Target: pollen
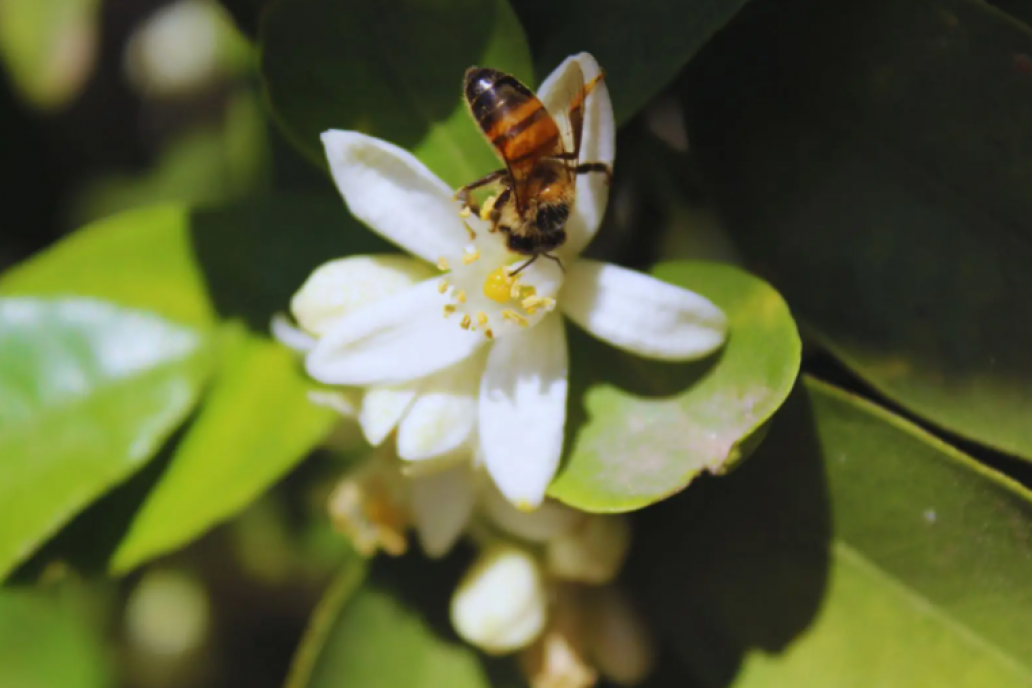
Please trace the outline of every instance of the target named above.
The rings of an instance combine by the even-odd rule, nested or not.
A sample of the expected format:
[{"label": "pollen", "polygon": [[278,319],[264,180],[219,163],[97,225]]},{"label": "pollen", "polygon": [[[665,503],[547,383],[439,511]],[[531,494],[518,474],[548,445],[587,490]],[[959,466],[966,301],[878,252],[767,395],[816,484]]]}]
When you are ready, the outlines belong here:
[{"label": "pollen", "polygon": [[472,322],[471,318],[469,314],[465,314],[461,320],[460,325],[463,329],[468,330],[470,329]]},{"label": "pollen", "polygon": [[510,309],[502,310],[502,315],[503,319],[513,322],[521,327],[528,327],[529,323],[527,319],[515,311]]},{"label": "pollen", "polygon": [[470,206],[465,206],[460,209],[459,214],[460,218],[469,218],[472,214]]},{"label": "pollen", "polygon": [[456,306],[453,304],[446,304],[443,308],[443,317],[447,318],[451,315],[456,311]]},{"label": "pollen", "polygon": [[438,292],[443,295],[447,290],[449,286],[449,282],[445,279],[441,279],[438,283]]},{"label": "pollen", "polygon": [[480,212],[480,218],[485,221],[490,221],[491,216],[497,201],[497,196],[492,195],[485,200]]},{"label": "pollen", "polygon": [[550,312],[555,308],[556,302],[554,298],[548,297],[542,297],[534,295],[529,295],[521,301],[521,305],[527,312],[531,314],[539,308],[543,309]]},{"label": "pollen", "polygon": [[487,314],[481,311],[476,314],[478,324],[481,326],[486,326],[488,323],[488,318]]},{"label": "pollen", "polygon": [[491,328],[486,328],[484,329],[484,333],[485,337],[489,340],[491,340],[494,338],[494,334]]},{"label": "pollen", "polygon": [[466,291],[462,290],[456,290],[455,297],[458,303],[465,303],[467,299]]},{"label": "pollen", "polygon": [[464,265],[468,265],[474,262],[480,258],[479,250],[475,249],[465,251],[463,255],[462,261]]},{"label": "pollen", "polygon": [[516,280],[509,275],[505,266],[501,266],[490,273],[485,280],[483,288],[483,292],[486,297],[498,303],[505,303],[511,300],[511,289]]},{"label": "pollen", "polygon": [[442,256],[438,258],[437,262],[437,266],[440,271],[446,271],[450,270],[449,264],[446,258]]}]

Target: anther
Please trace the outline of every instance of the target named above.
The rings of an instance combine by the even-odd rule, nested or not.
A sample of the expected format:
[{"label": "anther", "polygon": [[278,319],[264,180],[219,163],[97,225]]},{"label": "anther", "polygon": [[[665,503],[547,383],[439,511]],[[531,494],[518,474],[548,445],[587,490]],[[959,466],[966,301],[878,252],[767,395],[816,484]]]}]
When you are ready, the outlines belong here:
[{"label": "anther", "polygon": [[438,292],[443,295],[447,290],[449,285],[448,281],[445,279],[441,279],[438,283]]},{"label": "anther", "polygon": [[494,334],[491,328],[485,328],[484,333],[486,338],[490,340],[494,339]]},{"label": "anther", "polygon": [[502,311],[503,319],[511,321],[522,327],[528,327],[529,323],[526,318],[525,318],[514,310],[507,309]]},{"label": "anther", "polygon": [[[468,236],[471,241],[476,239],[477,236],[475,231],[470,227],[468,223],[463,222],[464,228],[466,229]],[[467,215],[469,214],[467,211]]]},{"label": "anther", "polygon": [[497,201],[498,197],[494,195],[486,199],[480,211],[480,218],[485,221],[490,221],[491,216]]},{"label": "anther", "polygon": [[478,324],[481,326],[486,326],[488,323],[488,318],[487,314],[481,311],[476,314]]},{"label": "anther", "polygon": [[455,296],[456,300],[460,303],[465,303],[467,299],[466,291],[462,290],[457,290]]},{"label": "anther", "polygon": [[459,214],[460,218],[469,218],[472,214],[471,208],[469,206],[465,206],[460,209]]},{"label": "anther", "polygon": [[464,265],[468,265],[474,262],[480,258],[479,250],[475,249],[465,251],[462,260]]},{"label": "anther", "polygon": [[442,256],[438,258],[437,263],[437,267],[442,271],[447,271],[450,269],[449,264],[446,258]]},{"label": "anther", "polygon": [[460,326],[464,329],[469,330],[472,323],[471,318],[469,314],[465,314],[460,322]]},{"label": "anther", "polygon": [[446,319],[448,317],[456,311],[456,306],[452,304],[446,304],[443,308],[443,315]]}]

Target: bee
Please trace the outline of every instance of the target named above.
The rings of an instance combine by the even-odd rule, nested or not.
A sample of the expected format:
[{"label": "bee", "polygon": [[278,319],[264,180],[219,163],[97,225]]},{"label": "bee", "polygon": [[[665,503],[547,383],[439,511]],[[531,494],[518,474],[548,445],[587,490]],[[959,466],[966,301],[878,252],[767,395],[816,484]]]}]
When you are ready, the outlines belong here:
[{"label": "bee", "polygon": [[552,252],[561,247],[567,238],[565,227],[576,199],[576,175],[588,173],[604,173],[609,184],[612,173],[610,165],[602,162],[579,162],[584,118],[584,101],[603,77],[601,73],[586,84],[577,62],[570,67],[575,70],[573,81],[577,86],[565,115],[569,126],[569,142],[565,141],[556,120],[535,94],[513,76],[494,69],[473,67],[465,73],[464,96],[471,115],[506,167],[459,188],[455,195],[464,208],[479,214],[480,208],[470,195],[473,190],[493,185],[502,188],[488,212],[492,231],[502,231],[508,250],[531,258],[511,274],[517,274],[543,255],[562,266],[562,262]]}]

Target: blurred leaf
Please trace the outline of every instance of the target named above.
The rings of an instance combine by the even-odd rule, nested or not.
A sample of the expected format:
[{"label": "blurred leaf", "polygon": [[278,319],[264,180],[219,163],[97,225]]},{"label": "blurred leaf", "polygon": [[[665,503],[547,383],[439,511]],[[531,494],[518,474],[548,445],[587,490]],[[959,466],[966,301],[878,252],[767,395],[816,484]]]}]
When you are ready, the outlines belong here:
[{"label": "blurred leaf", "polygon": [[[704,295],[723,309],[730,319],[730,339],[720,353],[691,364],[658,363],[623,354],[583,335],[571,341],[574,386],[591,381],[584,397],[585,410],[571,409],[571,413],[585,415],[586,421],[572,437],[572,452],[548,494],[587,511],[630,511],[660,500],[686,487],[700,472],[724,473],[750,450],[742,444],[762,427],[786,398],[799,370],[801,345],[794,321],[778,293],[762,281],[730,265],[678,262],[658,266],[656,276]],[[578,371],[577,362],[587,360],[588,371]]]},{"label": "blurred leaf", "polygon": [[[440,628],[438,619],[396,589],[396,585],[369,584],[359,589],[363,572],[348,568],[319,605],[299,650],[286,688],[328,688],[345,685],[366,688],[439,688],[484,688],[516,685],[509,675],[502,675],[495,664],[481,656],[478,651],[460,641],[450,630]],[[389,569],[407,569],[409,584],[418,577],[417,570],[425,570],[429,562],[423,559],[406,563],[386,563]],[[433,601],[435,607],[447,606],[449,591],[440,589],[438,571],[431,573],[437,595]]]},{"label": "blurred leaf", "polygon": [[113,565],[121,571],[141,563],[142,559],[183,543],[242,508],[304,456],[322,437],[334,416],[306,400],[307,379],[296,358],[268,337],[270,315],[287,308],[291,294],[320,262],[348,253],[383,250],[386,244],[355,223],[337,200],[328,203],[300,198],[271,197],[225,208],[192,213],[174,206],[131,211],[87,227],[4,276],[0,291],[10,294],[74,294],[107,299],[124,306],[143,308],[222,336],[222,365],[192,425],[186,430],[152,496]]},{"label": "blurred leaf", "polygon": [[222,203],[240,199],[265,187],[269,169],[269,144],[264,120],[256,95],[242,91],[229,101],[223,122],[218,125],[201,127],[187,132],[166,146],[151,169],[130,174],[113,174],[92,180],[77,191],[72,212],[75,223],[88,222],[130,209],[151,205],[176,202],[194,205]]},{"label": "blurred leaf", "polygon": [[66,104],[78,95],[93,69],[97,52],[99,2],[94,0],[0,0],[0,55],[15,85],[27,101],[39,108],[56,109]]},{"label": "blurred leaf", "polygon": [[129,531],[113,557],[112,569],[121,574],[142,562],[183,545],[251,503],[296,464],[325,436],[340,416],[328,409],[312,407],[307,398],[308,382],[296,373],[297,359],[291,351],[275,343],[248,336],[238,329],[229,343],[217,385],[205,401],[189,433],[178,446],[172,462],[135,517]]},{"label": "blurred leaf", "polygon": [[696,52],[746,4],[746,0],[651,0],[639,1],[632,7],[622,0],[524,0],[516,5],[535,54],[534,65],[539,74],[546,75],[569,55],[585,51],[591,53],[605,70],[618,124],[623,124],[647,104],[651,98],[668,85]]},{"label": "blurred leaf", "polygon": [[[900,418],[832,386],[810,379],[798,387],[755,456],[730,477],[698,484],[691,493],[644,513],[639,532],[648,533],[632,562],[634,578],[666,632],[703,686],[996,686],[1032,686],[1032,539],[1032,494]],[[671,556],[674,540],[680,555]]]},{"label": "blurred leaf", "polygon": [[8,688],[106,688],[114,684],[105,661],[105,651],[100,642],[101,637],[61,599],[39,591],[5,589],[0,592],[0,684]]},{"label": "blurred leaf", "polygon": [[1032,61],[1032,33],[983,4],[966,0],[937,0],[824,3],[814,0],[756,3],[695,62],[686,92],[693,142],[740,248],[781,289],[800,317],[830,351],[883,394],[940,427],[1003,451],[1032,459],[1032,286]]},{"label": "blurred leaf", "polygon": [[410,150],[453,187],[469,182],[500,165],[473,122],[461,97],[462,76],[468,67],[480,64],[507,71],[533,84],[530,57],[519,22],[506,0],[440,0],[430,3],[407,0],[375,2],[316,0],[279,0],[264,13],[260,31],[262,69],[269,98],[277,118],[296,145],[321,165],[326,165],[319,135],[329,129],[359,130]]},{"label": "blurred leaf", "polygon": [[26,298],[0,299],[0,457],[0,578],[89,502],[130,475],[151,457],[194,405],[211,364],[201,333],[171,324],[150,314],[123,309],[92,299],[45,300]]}]

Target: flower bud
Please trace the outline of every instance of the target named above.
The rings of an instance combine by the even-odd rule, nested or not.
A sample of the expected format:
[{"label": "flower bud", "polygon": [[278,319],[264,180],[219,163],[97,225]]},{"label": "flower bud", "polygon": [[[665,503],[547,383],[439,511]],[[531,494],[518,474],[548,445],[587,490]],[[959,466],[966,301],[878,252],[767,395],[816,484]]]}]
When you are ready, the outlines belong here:
[{"label": "flower bud", "polygon": [[459,636],[490,654],[505,654],[526,647],[538,637],[545,625],[547,612],[547,595],[538,563],[527,550],[507,544],[494,544],[484,551],[462,579],[451,601],[451,621]]},{"label": "flower bud", "polygon": [[591,584],[601,584],[609,582],[618,574],[629,548],[631,536],[630,526],[625,517],[614,515],[589,515],[579,525],[552,540],[546,545],[546,562],[548,571],[557,578]]},{"label": "flower bud", "polygon": [[484,491],[482,507],[487,517],[503,531],[520,539],[535,543],[546,542],[571,530],[587,515],[553,500],[545,500],[538,509],[529,512],[518,509],[502,495],[492,482]]},{"label": "flower bud", "polygon": [[653,640],[643,620],[622,592],[613,586],[588,591],[589,597],[585,606],[586,616],[584,627],[588,653],[594,664],[606,678],[615,683],[626,686],[638,684],[648,676],[655,664],[655,650]]}]

